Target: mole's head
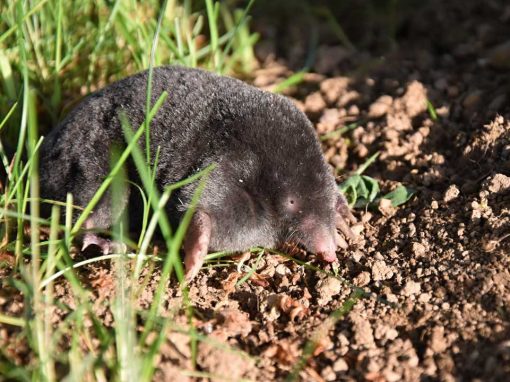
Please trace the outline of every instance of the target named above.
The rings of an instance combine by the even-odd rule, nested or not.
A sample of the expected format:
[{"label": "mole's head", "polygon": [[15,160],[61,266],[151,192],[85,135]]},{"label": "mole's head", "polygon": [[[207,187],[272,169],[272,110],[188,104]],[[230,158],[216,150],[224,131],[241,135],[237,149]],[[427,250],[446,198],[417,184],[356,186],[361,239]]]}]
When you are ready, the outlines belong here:
[{"label": "mole's head", "polygon": [[[272,128],[265,126],[253,126],[257,121],[252,121],[252,130],[258,131],[255,144],[245,144],[251,137],[247,136],[232,149],[217,160],[217,167],[210,176],[202,196],[199,208],[210,216],[211,228],[210,249],[221,250],[242,251],[254,246],[264,246],[270,248],[283,242],[292,241],[303,245],[311,252],[320,254],[324,260],[332,261],[336,260],[335,225],[335,208],[338,193],[334,179],[325,162],[317,138],[309,121],[300,113],[296,121],[282,118],[285,125]],[[288,129],[288,124],[292,124],[293,129]]]},{"label": "mole's head", "polygon": [[[278,243],[289,242],[296,242],[303,245],[308,251],[321,255],[324,260],[331,261],[336,260],[335,227],[335,209],[338,192],[334,179],[325,161],[314,134],[306,144],[298,144],[296,148],[290,147],[288,151],[270,158],[263,167],[264,171],[260,178],[264,186],[259,189],[270,200],[276,214],[274,220],[275,230],[278,234]],[[275,164],[276,159],[280,165]]]},{"label": "mole's head", "polygon": [[272,247],[287,241],[293,241],[301,244],[311,252],[318,254],[326,261],[336,261],[336,243],[345,246],[346,242],[336,233],[336,224],[349,238],[354,237],[346,221],[337,212],[341,210],[351,223],[354,218],[338,191],[335,182],[322,153],[320,145],[312,125],[303,113],[289,100],[277,95],[239,86],[235,96],[217,100],[216,111],[212,113],[207,128],[198,140],[204,146],[201,164],[216,162],[217,166],[209,176],[184,244],[186,272],[189,280],[198,271],[201,259],[208,250],[244,251],[254,246]]}]

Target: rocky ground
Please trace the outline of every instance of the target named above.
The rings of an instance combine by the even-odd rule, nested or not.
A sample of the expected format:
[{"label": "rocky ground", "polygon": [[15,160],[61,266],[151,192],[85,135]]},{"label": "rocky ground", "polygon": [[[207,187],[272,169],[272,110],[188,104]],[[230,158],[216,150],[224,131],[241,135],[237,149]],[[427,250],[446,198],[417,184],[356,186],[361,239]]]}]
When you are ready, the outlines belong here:
[{"label": "rocky ground", "polygon": [[[302,82],[284,90],[307,113],[323,140],[324,153],[341,181],[379,150],[380,156],[364,173],[379,180],[383,194],[401,183],[417,192],[406,204],[395,208],[383,202],[354,212],[363,225],[359,242],[339,254],[339,267],[332,268],[295,248],[286,248],[299,262],[271,253],[239,257],[234,265],[204,269],[190,287],[190,298],[196,310],[195,325],[213,341],[199,343],[198,369],[218,376],[217,381],[248,379],[264,381],[298,378],[305,381],[510,381],[510,39],[510,6],[503,1],[471,2],[438,2],[410,19],[405,35],[395,47],[378,56],[362,51],[350,51],[336,44],[319,45],[313,72],[305,75]],[[190,366],[189,337],[173,328],[162,348],[156,380],[192,380],[181,373]],[[257,86],[269,89],[291,74],[290,56],[280,55],[273,44],[259,44],[258,55],[262,62],[252,81]],[[112,295],[112,271],[107,264],[95,264],[81,271],[85,282],[93,288],[100,316],[111,321],[111,312],[102,310],[100,301]],[[1,310],[20,315],[22,303],[19,299],[0,297]],[[182,296],[171,284],[165,308],[170,312],[182,305]],[[140,301],[141,306],[147,306],[153,296],[152,279]],[[257,269],[250,279],[237,285],[247,270],[241,262]],[[15,340],[2,344],[15,353],[22,353]],[[175,327],[186,328],[188,324],[184,315],[177,315]],[[68,290],[62,285],[56,291],[64,300]],[[334,132],[351,123],[353,128],[342,133]]]}]

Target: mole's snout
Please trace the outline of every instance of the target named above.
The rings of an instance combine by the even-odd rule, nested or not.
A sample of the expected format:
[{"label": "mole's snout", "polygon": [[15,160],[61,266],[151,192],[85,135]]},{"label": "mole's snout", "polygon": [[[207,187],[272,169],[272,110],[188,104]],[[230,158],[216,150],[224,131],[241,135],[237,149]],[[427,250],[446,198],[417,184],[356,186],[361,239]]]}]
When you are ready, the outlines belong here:
[{"label": "mole's snout", "polygon": [[321,259],[330,263],[336,261],[336,245],[335,241],[331,235],[319,235],[315,240],[314,244],[313,252],[320,256]]},{"label": "mole's snout", "polygon": [[333,262],[337,260],[336,251],[337,246],[336,243],[334,233],[335,232],[333,228],[330,229],[313,218],[307,218],[302,224],[301,228],[303,235],[306,239],[302,242],[309,251],[315,253],[320,256],[321,259],[328,262]]}]

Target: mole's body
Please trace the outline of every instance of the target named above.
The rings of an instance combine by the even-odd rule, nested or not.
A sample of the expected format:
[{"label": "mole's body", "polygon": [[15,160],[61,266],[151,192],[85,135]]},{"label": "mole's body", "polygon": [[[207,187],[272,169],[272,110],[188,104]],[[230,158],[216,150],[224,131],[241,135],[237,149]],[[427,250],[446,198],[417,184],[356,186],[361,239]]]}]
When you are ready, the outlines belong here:
[{"label": "mole's body", "polygon": [[[324,159],[312,125],[302,113],[285,97],[262,91],[235,79],[220,76],[201,70],[171,66],[153,69],[152,105],[164,90],[170,94],[151,122],[150,133],[151,157],[159,150],[160,154],[157,163],[156,181],[159,189],[190,176],[213,163],[217,164],[208,179],[185,240],[185,261],[188,279],[196,274],[208,249],[235,251],[245,250],[252,246],[272,247],[289,239],[299,242],[312,252],[320,253],[325,260],[334,261],[337,242],[346,243],[337,236],[335,225],[347,236],[353,235],[345,222],[353,219],[338,192],[333,178]],[[46,198],[64,200],[68,192],[73,193],[75,205],[86,206],[111,168],[110,154],[113,146],[126,144],[119,119],[120,112],[124,112],[134,129],[143,123],[145,116],[147,72],[143,72],[115,83],[87,97],[67,117],[45,140],[41,149],[41,195]],[[86,228],[109,228],[118,217],[112,216],[111,201],[105,196],[86,222]],[[169,213],[177,221],[190,202],[197,184],[196,182],[177,191],[168,208]],[[136,182],[136,171],[131,168],[127,172]],[[127,205],[127,195],[117,203]],[[145,151],[145,143],[140,146]]]}]

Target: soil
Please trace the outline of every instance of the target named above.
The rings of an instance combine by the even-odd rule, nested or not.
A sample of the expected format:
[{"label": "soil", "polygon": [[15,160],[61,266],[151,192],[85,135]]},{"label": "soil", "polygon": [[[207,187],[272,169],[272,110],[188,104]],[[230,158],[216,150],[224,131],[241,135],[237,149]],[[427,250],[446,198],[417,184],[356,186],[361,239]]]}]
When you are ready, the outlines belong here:
[{"label": "soil", "polygon": [[[380,156],[364,173],[379,180],[384,194],[402,183],[417,193],[403,206],[394,207],[383,202],[375,207],[353,211],[363,226],[358,243],[339,253],[339,266],[334,268],[295,248],[286,248],[305,265],[276,254],[241,256],[233,265],[203,269],[191,285],[189,296],[195,310],[194,325],[212,340],[198,344],[197,370],[215,375],[217,381],[248,379],[260,381],[283,380],[293,375],[304,381],[510,381],[510,39],[510,6],[503,1],[434,1],[408,20],[397,45],[380,56],[370,55],[367,50],[350,51],[337,44],[319,45],[313,73],[306,74],[303,82],[284,91],[309,115],[323,141],[324,153],[341,181],[379,150]],[[184,312],[178,313],[159,355],[155,380],[194,381],[182,371],[191,368],[190,338],[179,331],[189,326]],[[263,39],[257,50],[262,66],[254,73],[253,84],[269,89],[292,73],[289,56],[278,52],[272,42],[264,43],[264,25],[260,26]],[[83,283],[91,288],[99,316],[110,326],[113,316],[100,302],[112,296],[114,267],[105,262],[80,269]],[[21,363],[28,361],[27,345],[18,340],[12,328],[0,324],[0,347]],[[0,290],[0,310],[11,315],[22,316],[23,298],[4,285]],[[168,313],[180,309],[183,297],[174,282],[170,282],[164,308]],[[149,307],[158,278],[150,280],[140,299],[140,307]],[[69,303],[69,290],[61,280],[55,296]],[[238,284],[248,268],[238,265],[241,261],[257,270],[246,282]],[[327,134],[354,122],[356,127],[342,134]]]}]

